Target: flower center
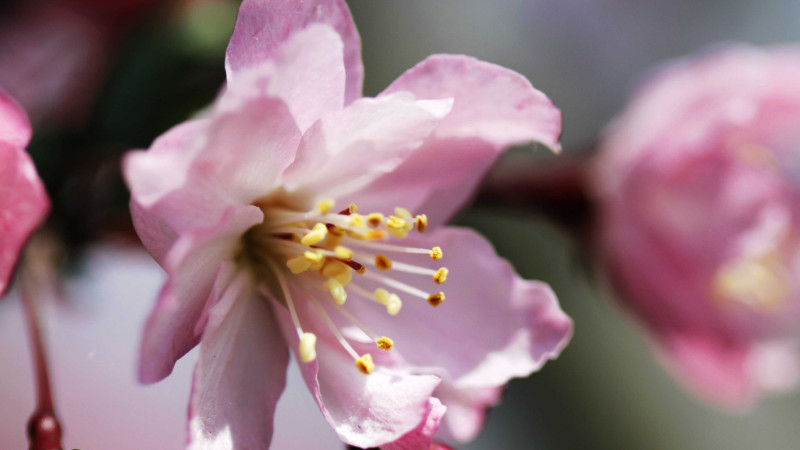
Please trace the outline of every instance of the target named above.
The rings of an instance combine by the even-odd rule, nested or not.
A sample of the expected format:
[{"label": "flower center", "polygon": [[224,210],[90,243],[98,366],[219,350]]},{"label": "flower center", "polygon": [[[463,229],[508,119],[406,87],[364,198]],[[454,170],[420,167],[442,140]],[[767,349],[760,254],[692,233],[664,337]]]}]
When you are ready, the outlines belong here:
[{"label": "flower center", "polygon": [[437,284],[443,284],[449,272],[445,267],[434,269],[394,260],[395,255],[426,256],[433,260],[440,260],[444,255],[439,247],[427,249],[394,245],[384,242],[389,236],[404,239],[412,232],[424,232],[427,226],[427,218],[424,214],[412,216],[406,208],[396,207],[393,214],[387,217],[380,213],[358,214],[355,203],[335,213],[333,199],[321,200],[312,211],[298,211],[279,206],[262,206],[265,218],[263,223],[247,231],[244,241],[244,252],[251,262],[266,269],[275,276],[299,337],[299,352],[301,360],[307,363],[316,359],[316,335],[303,329],[289,286],[289,282],[299,283],[305,298],[311,303],[343,348],[354,358],[356,367],[364,374],[370,374],[375,367],[370,353],[360,355],[354,350],[322,303],[326,302],[348,323],[356,327],[380,349],[389,351],[395,343],[389,337],[376,335],[344,307],[350,294],[362,300],[380,303],[392,317],[398,315],[403,305],[400,295],[417,297],[436,307],[446,299],[443,292],[429,292],[392,277],[392,273],[405,273],[430,277]]},{"label": "flower center", "polygon": [[768,252],[760,255],[740,258],[731,261],[720,267],[714,278],[714,291],[717,297],[730,302],[740,303],[760,312],[769,312],[779,305],[785,302],[788,295],[780,260],[777,252]]}]

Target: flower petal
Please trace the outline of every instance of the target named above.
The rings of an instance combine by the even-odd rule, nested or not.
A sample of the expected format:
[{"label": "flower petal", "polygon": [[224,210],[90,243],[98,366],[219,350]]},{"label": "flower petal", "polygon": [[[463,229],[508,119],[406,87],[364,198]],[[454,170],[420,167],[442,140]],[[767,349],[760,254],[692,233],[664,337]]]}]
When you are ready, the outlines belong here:
[{"label": "flower petal", "polygon": [[361,96],[363,77],[363,68],[361,60],[361,45],[359,37],[348,8],[343,0],[315,0],[299,2],[290,2],[274,0],[244,0],[241,6],[233,34],[226,53],[226,69],[229,81],[233,80],[239,71],[256,66],[272,59],[283,43],[295,33],[314,23],[321,23],[329,25],[340,35],[344,45],[343,58],[346,75],[345,103],[349,104]]},{"label": "flower petal", "polygon": [[253,283],[245,276],[239,276],[229,285],[219,302],[210,311],[208,325],[203,335],[195,371],[189,410],[189,450],[230,449],[251,449],[268,448],[272,437],[274,412],[279,397],[285,386],[287,365],[289,360],[287,348],[270,307],[263,298],[254,295]]},{"label": "flower petal", "polygon": [[447,409],[436,397],[429,400],[429,406],[426,419],[421,422],[419,426],[396,441],[381,447],[381,450],[413,450],[422,449],[426,450],[432,447],[431,441],[433,437],[439,429],[439,425]]},{"label": "flower petal", "polygon": [[345,70],[342,59],[342,41],[338,34],[329,26],[321,24],[312,24],[305,29],[294,34],[284,43],[269,62],[238,72],[235,78],[229,80],[225,97],[244,98],[266,94],[286,102],[299,129],[304,132],[317,120],[327,112],[341,110],[344,106],[345,82]]},{"label": "flower petal", "polygon": [[3,90],[0,88],[0,142],[4,142],[13,147],[20,148],[26,147],[31,137],[31,128],[30,123],[26,114],[20,105]]},{"label": "flower petal", "polygon": [[508,146],[536,141],[558,151],[558,139],[561,132],[561,113],[544,94],[536,89],[522,76],[508,69],[465,56],[449,55],[434,55],[412,68],[388,87],[380,96],[407,91],[422,99],[454,98],[453,110],[439,124],[430,138],[399,167],[365,188],[355,201],[366,210],[380,209],[384,204],[400,204],[428,215],[431,225],[443,223],[462,205],[487,170]]},{"label": "flower petal", "polygon": [[16,102],[0,90],[0,296],[7,290],[9,278],[14,268],[20,251],[32,232],[45,219],[49,206],[48,198],[31,159],[24,149],[30,139],[31,131],[27,116]]},{"label": "flower petal", "polygon": [[[427,248],[439,245],[444,251],[444,260],[435,262],[405,261],[437,268],[438,264],[448,267],[449,274],[445,283],[439,286],[426,276],[390,271],[386,275],[429,292],[445,291],[446,300],[434,310],[425,300],[408,296],[404,299],[403,308],[397,317],[388,316],[383,308],[367,302],[352,302],[351,313],[393,339],[406,361],[424,373],[431,367],[442,367],[445,371],[442,387],[435,393],[447,407],[451,399],[462,404],[466,397],[467,404],[479,412],[493,403],[497,396],[469,397],[470,393],[500,387],[514,377],[524,377],[541,368],[547,360],[555,358],[568,342],[572,331],[572,321],[561,310],[555,296],[545,283],[521,280],[507,262],[499,258],[486,240],[470,230],[450,227],[402,240],[403,245]],[[378,286],[361,281],[369,291]],[[476,430],[466,430],[459,435],[472,435]]]},{"label": "flower petal", "polygon": [[234,246],[243,232],[264,219],[261,210],[254,206],[239,206],[228,209],[219,223],[210,228],[194,230],[180,236],[166,257],[164,266],[169,278],[162,290],[155,306],[148,319],[143,337],[139,375],[140,382],[149,383],[161,380],[171,372],[175,362],[197,344],[201,330],[196,330],[197,323],[201,318],[204,306],[209,299],[214,284],[218,284],[219,292],[229,279],[227,272],[218,270],[224,259],[231,257]]},{"label": "flower petal", "polygon": [[194,228],[210,227],[217,223],[225,210],[233,205],[250,204],[259,197],[269,192],[279,181],[279,175],[292,160],[300,139],[300,134],[285,103],[278,99],[267,97],[250,98],[236,110],[226,111],[179,125],[158,138],[148,152],[132,152],[126,155],[122,168],[132,193],[131,209],[136,229],[149,251],[160,263],[178,235]]},{"label": "flower petal", "polygon": [[284,173],[284,184],[288,191],[298,191],[298,196],[311,198],[321,193],[334,198],[337,193],[349,193],[380,175],[394,169],[405,159],[407,155],[420,145],[450,108],[450,100],[417,101],[410,94],[396,94],[374,99],[364,97],[343,110],[329,114],[313,125],[304,136],[295,160]]},{"label": "flower petal", "polygon": [[[396,440],[418,428],[430,415],[429,399],[440,382],[439,377],[431,375],[416,375],[394,370],[381,364],[382,360],[378,358],[375,370],[369,375],[362,375],[355,366],[353,358],[341,347],[321,320],[309,311],[299,310],[304,327],[314,332],[318,338],[316,346],[317,359],[309,363],[299,363],[305,381],[325,417],[344,443],[362,448],[377,447]],[[276,308],[285,337],[297,360],[299,343],[297,333],[285,308]],[[295,304],[300,307],[309,302],[300,301]]]}]

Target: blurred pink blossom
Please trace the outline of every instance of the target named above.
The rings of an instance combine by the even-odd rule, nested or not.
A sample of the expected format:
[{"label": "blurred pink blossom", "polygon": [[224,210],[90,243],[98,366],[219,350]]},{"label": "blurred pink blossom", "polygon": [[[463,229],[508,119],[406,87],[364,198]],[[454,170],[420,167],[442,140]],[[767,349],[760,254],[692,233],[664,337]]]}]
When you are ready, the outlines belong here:
[{"label": "blurred pink blossom", "polygon": [[74,125],[84,118],[101,82],[113,50],[130,25],[135,22],[141,12],[160,0],[35,0],[25,2],[13,13],[0,18],[0,84],[24,106],[35,124],[41,121],[55,122],[61,125]]},{"label": "blurred pink blossom", "polygon": [[796,384],[800,370],[797,357],[800,317],[800,121],[800,49],[791,47],[763,49],[732,46],[662,67],[639,91],[605,136],[595,169],[595,187],[601,203],[602,255],[627,307],[646,324],[667,364],[682,382],[704,399],[722,408],[740,408],[752,404],[763,392],[790,388]]},{"label": "blurred pink blossom", "polygon": [[7,290],[10,276],[14,268],[21,249],[35,228],[39,226],[46,216],[49,206],[48,198],[31,159],[25,149],[31,137],[31,128],[26,113],[17,102],[0,88],[0,296]]},{"label": "blurred pink blossom", "polygon": [[[327,421],[345,443],[361,447],[427,448],[442,419],[451,438],[469,440],[481,429],[486,408],[497,402],[503,385],[513,377],[527,376],[558,355],[570,337],[572,326],[547,284],[520,279],[483,238],[469,230],[441,226],[468,198],[479,179],[508,145],[536,141],[557,149],[561,115],[548,99],[518,73],[464,56],[434,55],[407,72],[376,98],[361,98],[362,70],[359,38],[346,5],[340,0],[297,2],[246,0],[242,5],[226,57],[227,88],[206,114],[177,126],[156,140],[149,151],[129,153],[124,165],[135,226],[146,247],[167,272],[168,280],[147,323],[142,346],[140,380],[153,383],[169,375],[177,359],[200,343],[190,404],[189,447],[194,448],[265,448],[270,441],[275,403],[283,390],[289,348],[293,350],[307,384]],[[449,269],[440,270],[441,248]],[[446,301],[438,285],[445,281]]]}]

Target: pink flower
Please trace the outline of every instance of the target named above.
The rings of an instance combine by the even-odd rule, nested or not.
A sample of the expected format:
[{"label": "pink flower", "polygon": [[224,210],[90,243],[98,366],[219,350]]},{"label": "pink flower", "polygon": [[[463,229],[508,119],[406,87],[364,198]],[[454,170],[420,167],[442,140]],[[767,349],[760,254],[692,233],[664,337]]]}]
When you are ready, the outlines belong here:
[{"label": "pink flower", "polygon": [[359,39],[344,1],[244,1],[227,54],[228,85],[220,97],[202,116],[177,126],[156,140],[149,151],[129,153],[123,168],[132,192],[131,208],[136,229],[146,246],[169,276],[145,329],[139,375],[142,382],[156,382],[169,374],[176,360],[200,342],[190,406],[189,443],[190,448],[266,448],[271,438],[273,408],[283,388],[289,347],[299,362],[307,384],[322,413],[344,442],[360,447],[425,448],[443,420],[451,438],[470,439],[480,430],[486,408],[497,402],[503,385],[512,377],[527,376],[560,352],[570,337],[571,323],[547,285],[520,279],[483,238],[468,230],[440,226],[463,204],[482,175],[508,145],[536,140],[556,149],[561,116],[546,97],[515,72],[463,56],[434,55],[406,73],[376,98],[361,98],[362,70]]},{"label": "pink flower", "polygon": [[49,206],[48,198],[31,159],[25,150],[31,136],[31,127],[25,112],[16,101],[0,89],[0,296],[5,292],[21,249],[34,229],[40,225],[46,216]]},{"label": "pink flower", "polygon": [[606,263],[630,310],[646,323],[660,352],[681,381],[706,400],[721,407],[742,407],[752,403],[763,391],[788,388],[796,382],[800,373],[796,352],[800,327],[800,146],[800,51],[796,48],[775,48],[763,51],[747,47],[735,47],[669,65],[643,86],[604,139],[596,168],[596,187],[601,203],[602,247]]}]

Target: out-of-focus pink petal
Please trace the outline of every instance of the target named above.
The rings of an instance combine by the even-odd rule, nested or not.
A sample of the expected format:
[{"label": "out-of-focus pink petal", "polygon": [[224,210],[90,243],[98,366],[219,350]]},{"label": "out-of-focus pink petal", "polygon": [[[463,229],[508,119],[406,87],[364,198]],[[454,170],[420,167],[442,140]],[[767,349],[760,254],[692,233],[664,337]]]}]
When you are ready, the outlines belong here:
[{"label": "out-of-focus pink petal", "polygon": [[27,146],[32,134],[30,123],[26,114],[20,105],[3,90],[0,88],[0,142],[4,142],[13,147],[22,149]]},{"label": "out-of-focus pink petal", "polygon": [[[260,209],[254,206],[239,206],[228,209],[219,223],[210,228],[193,230],[180,236],[166,257],[164,265],[169,277],[146,324],[142,345],[139,378],[142,383],[151,383],[161,380],[171,372],[175,362],[198,343],[201,330],[196,330],[196,326],[215,283],[227,284],[228,280],[216,275],[227,275],[226,271],[218,271],[224,259],[231,257],[237,241],[246,230],[264,219]],[[219,293],[225,288],[218,288]]]},{"label": "out-of-focus pink petal", "polygon": [[[431,278],[422,282],[419,275],[392,272],[393,278],[432,292],[443,291],[446,295],[445,302],[433,309],[425,300],[412,297],[405,298],[401,312],[393,318],[379,305],[354,302],[351,307],[358,317],[386,333],[396,344],[394,351],[400,352],[408,363],[419,368],[440,367],[445,370],[442,387],[436,394],[447,407],[451,398],[463,404],[467,393],[500,387],[514,377],[524,377],[541,368],[546,361],[557,357],[571,337],[572,322],[560,308],[555,296],[545,283],[521,280],[506,261],[498,257],[486,240],[470,230],[448,227],[403,240],[403,245],[425,248],[439,246],[445,251],[442,261],[430,261],[424,265],[433,268],[444,266],[450,270],[444,285],[436,285]],[[468,405],[482,416],[484,409],[492,404],[497,397],[478,396]],[[459,432],[459,436],[474,436],[479,428]]]},{"label": "out-of-focus pink petal", "polygon": [[750,350],[746,347],[734,342],[727,342],[719,336],[687,333],[665,333],[657,336],[661,352],[667,360],[668,366],[686,386],[700,396],[715,404],[733,409],[741,409],[750,406],[757,398],[758,390],[750,378],[747,367]]},{"label": "out-of-focus pink petal", "polygon": [[[312,124],[327,112],[340,110],[344,107],[345,71],[342,60],[342,41],[338,34],[329,26],[321,24],[312,24],[305,29],[294,34],[283,44],[270,61],[238,73],[235,79],[229,80],[226,95],[221,99],[223,107],[240,107],[235,102],[240,99],[264,95],[282,99],[288,106],[295,121],[301,132],[305,132]],[[233,97],[230,101],[226,97]]]},{"label": "out-of-focus pink petal", "polygon": [[359,37],[348,8],[343,0],[317,0],[288,2],[276,0],[245,0],[241,5],[233,34],[226,53],[226,67],[229,82],[234,80],[238,72],[261,64],[272,59],[283,43],[295,33],[315,23],[327,24],[334,28],[344,42],[343,59],[346,76],[345,103],[349,104],[361,96],[363,77],[363,68],[360,55],[361,45]]},{"label": "out-of-focus pink petal", "polygon": [[[322,321],[301,312],[301,319],[305,327],[317,335],[316,360],[309,363],[299,363],[304,379],[323,414],[344,443],[364,448],[377,447],[397,440],[418,427],[429,415],[429,399],[440,382],[439,377],[431,375],[416,375],[398,371],[378,364],[370,375],[361,374],[356,367],[353,359],[338,343]],[[297,350],[299,346],[298,336],[287,311],[282,308],[277,313],[287,342],[298,360]],[[298,301],[297,305],[303,308],[304,301]],[[380,357],[373,351],[373,356]]]},{"label": "out-of-focus pink petal", "polygon": [[388,87],[381,95],[407,91],[422,99],[454,98],[453,109],[439,124],[431,137],[398,168],[370,185],[360,194],[356,201],[367,210],[375,209],[381,204],[401,204],[427,214],[431,225],[443,223],[463,204],[487,170],[508,146],[538,141],[558,152],[558,141],[561,131],[561,116],[559,111],[543,93],[537,90],[521,75],[508,69],[469,57],[456,55],[434,55],[412,68]]},{"label": "out-of-focus pink petal", "polygon": [[447,100],[416,100],[409,94],[398,93],[373,99],[367,98],[360,99],[343,110],[329,114],[313,125],[304,136],[295,160],[284,173],[284,184],[288,191],[296,191],[297,195],[311,197],[323,193],[335,198],[337,193],[348,193],[377,177],[396,168],[407,156],[423,142],[450,108],[451,102]]},{"label": "out-of-focus pink petal", "polygon": [[30,139],[31,131],[27,117],[19,105],[0,89],[0,296],[4,293],[20,252],[31,233],[45,219],[49,206],[49,200],[31,159],[24,149]]},{"label": "out-of-focus pink petal", "polygon": [[487,416],[487,405],[495,405],[500,401],[503,390],[502,386],[486,388],[466,388],[458,389],[447,383],[443,383],[436,393],[447,405],[447,413],[443,419],[444,425],[440,430],[439,437],[447,440],[459,442],[467,442],[475,439],[483,427]]},{"label": "out-of-focus pink petal", "polygon": [[0,19],[0,83],[24,105],[35,122],[44,119],[62,122],[74,122],[85,117],[91,100],[108,61],[108,52],[114,39],[112,31],[108,24],[93,20],[65,2],[45,1],[29,5],[20,15],[9,15]]},{"label": "out-of-focus pink petal", "polygon": [[408,433],[398,440],[389,444],[381,446],[381,450],[425,450],[432,447],[431,439],[439,429],[439,425],[447,409],[436,397],[429,400],[429,406],[426,418],[416,429]]},{"label": "out-of-focus pink petal", "polygon": [[254,449],[268,448],[272,437],[275,406],[285,385],[289,354],[269,304],[257,294],[247,276],[240,276],[230,283],[219,302],[210,310],[208,325],[203,335],[195,371],[189,411],[189,439],[188,448],[193,450]]},{"label": "out-of-focus pink petal", "polygon": [[197,227],[209,227],[218,222],[223,212],[232,205],[250,204],[277,184],[280,174],[292,160],[300,138],[300,134],[286,106],[281,100],[267,97],[258,97],[247,100],[238,110],[221,112],[212,123],[209,119],[195,120],[175,127],[155,141],[150,151],[129,153],[125,158],[123,170],[132,192],[132,213],[137,231],[150,252],[160,262],[179,234]]}]

